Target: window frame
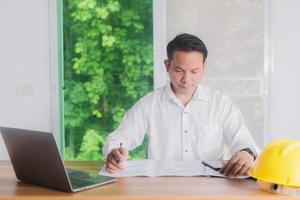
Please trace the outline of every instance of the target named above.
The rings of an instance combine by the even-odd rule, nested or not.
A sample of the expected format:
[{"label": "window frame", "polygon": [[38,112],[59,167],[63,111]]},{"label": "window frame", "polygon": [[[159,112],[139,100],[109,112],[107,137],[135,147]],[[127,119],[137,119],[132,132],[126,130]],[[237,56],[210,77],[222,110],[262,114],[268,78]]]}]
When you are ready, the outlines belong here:
[{"label": "window frame", "polygon": [[64,122],[63,111],[63,39],[63,4],[62,0],[50,1],[52,0],[47,0],[48,4],[48,13],[49,35],[49,56],[50,76],[51,106],[50,104],[51,122],[51,131],[54,135],[57,144],[60,150],[62,157],[64,157],[64,130],[63,126]]}]

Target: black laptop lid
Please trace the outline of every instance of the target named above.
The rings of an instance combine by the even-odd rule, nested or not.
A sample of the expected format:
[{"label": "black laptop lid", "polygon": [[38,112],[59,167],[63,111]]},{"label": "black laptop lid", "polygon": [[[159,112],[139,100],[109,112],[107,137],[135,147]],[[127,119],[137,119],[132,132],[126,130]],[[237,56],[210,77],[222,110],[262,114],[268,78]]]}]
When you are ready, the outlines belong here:
[{"label": "black laptop lid", "polygon": [[59,153],[59,151],[54,138],[52,134],[44,132],[27,130],[11,128],[0,127],[0,130],[10,158],[16,175],[18,179],[27,182],[40,185],[45,186],[64,191],[71,191],[71,187],[68,179],[64,165]]}]

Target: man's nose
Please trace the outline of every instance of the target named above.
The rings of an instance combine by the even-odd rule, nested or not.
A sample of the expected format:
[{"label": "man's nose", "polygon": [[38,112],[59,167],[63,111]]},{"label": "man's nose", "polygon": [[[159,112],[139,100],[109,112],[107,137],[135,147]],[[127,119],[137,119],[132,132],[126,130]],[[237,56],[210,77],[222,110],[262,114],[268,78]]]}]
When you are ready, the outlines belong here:
[{"label": "man's nose", "polygon": [[185,73],[183,76],[182,81],[185,83],[191,83],[192,81],[191,75],[189,73]]}]

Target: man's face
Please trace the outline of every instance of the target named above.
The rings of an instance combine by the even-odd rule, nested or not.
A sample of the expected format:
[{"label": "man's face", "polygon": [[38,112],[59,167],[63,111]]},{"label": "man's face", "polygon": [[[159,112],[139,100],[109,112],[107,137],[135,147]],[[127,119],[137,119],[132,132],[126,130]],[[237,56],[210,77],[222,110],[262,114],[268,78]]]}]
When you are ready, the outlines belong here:
[{"label": "man's face", "polygon": [[178,51],[174,51],[173,54],[172,60],[165,60],[165,65],[171,81],[175,94],[186,94],[190,95],[194,93],[195,89],[202,79],[204,74],[204,70],[207,62],[203,62],[203,54],[199,52],[195,51],[190,52]]}]

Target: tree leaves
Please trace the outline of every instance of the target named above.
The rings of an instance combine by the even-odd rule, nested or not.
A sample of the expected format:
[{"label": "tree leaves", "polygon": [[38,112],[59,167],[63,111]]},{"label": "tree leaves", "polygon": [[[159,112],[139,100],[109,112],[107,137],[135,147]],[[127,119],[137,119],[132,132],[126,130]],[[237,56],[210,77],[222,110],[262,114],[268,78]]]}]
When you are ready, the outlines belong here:
[{"label": "tree leaves", "polygon": [[99,154],[99,153],[101,149],[99,148],[103,145],[104,141],[103,137],[96,132],[95,130],[91,129],[92,130],[87,130],[83,138],[83,141],[80,148],[80,152],[77,157],[77,160],[102,160],[103,158],[102,154]]},{"label": "tree leaves", "polygon": [[[126,111],[141,97],[143,96],[153,88],[153,75],[152,12],[152,0],[146,0],[142,1],[136,0],[66,0],[64,3],[64,52],[65,56],[64,67],[64,83],[65,87],[64,94],[64,100],[65,132],[67,140],[66,149],[67,158],[80,159],[101,159],[101,149],[103,144],[102,139],[106,137],[113,129],[117,127]],[[94,139],[99,142],[93,143]]]}]

